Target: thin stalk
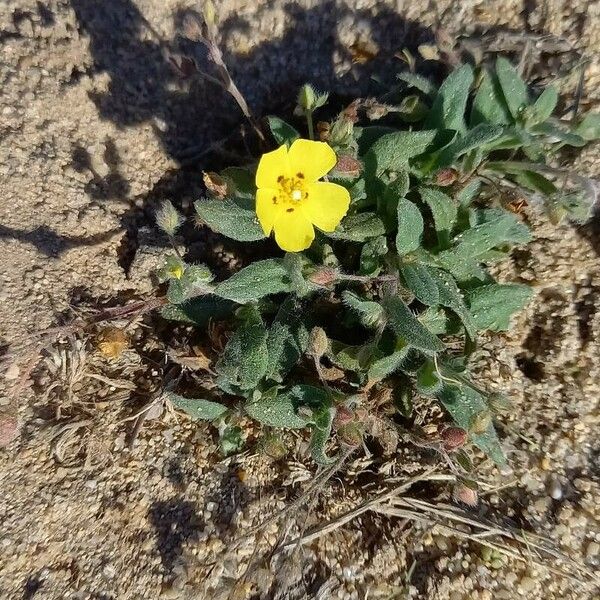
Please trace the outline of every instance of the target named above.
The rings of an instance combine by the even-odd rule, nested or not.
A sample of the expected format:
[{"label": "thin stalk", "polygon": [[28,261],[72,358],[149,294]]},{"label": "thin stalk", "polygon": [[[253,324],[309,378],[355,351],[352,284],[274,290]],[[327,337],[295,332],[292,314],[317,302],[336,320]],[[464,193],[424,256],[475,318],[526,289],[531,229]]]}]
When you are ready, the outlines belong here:
[{"label": "thin stalk", "polygon": [[308,110],[307,109],[306,114],[307,125],[308,129],[309,139],[314,140],[315,138],[314,133],[313,112]]}]

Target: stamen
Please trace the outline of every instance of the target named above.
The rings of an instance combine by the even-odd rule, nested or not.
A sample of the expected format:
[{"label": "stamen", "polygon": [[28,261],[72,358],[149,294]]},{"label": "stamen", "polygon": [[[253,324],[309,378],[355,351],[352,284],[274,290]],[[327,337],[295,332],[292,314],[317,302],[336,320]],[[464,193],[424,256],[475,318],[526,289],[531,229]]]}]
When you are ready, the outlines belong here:
[{"label": "stamen", "polygon": [[294,190],[292,193],[292,199],[295,201],[300,201],[302,198],[302,192],[299,190]]}]

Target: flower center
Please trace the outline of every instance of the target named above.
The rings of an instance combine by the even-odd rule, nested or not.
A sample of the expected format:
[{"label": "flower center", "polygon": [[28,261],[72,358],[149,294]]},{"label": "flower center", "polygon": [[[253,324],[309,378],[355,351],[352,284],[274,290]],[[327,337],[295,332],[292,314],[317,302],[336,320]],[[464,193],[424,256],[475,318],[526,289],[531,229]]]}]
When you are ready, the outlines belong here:
[{"label": "flower center", "polygon": [[287,212],[293,212],[298,207],[300,203],[308,197],[304,174],[299,171],[295,176],[287,177],[280,175],[277,180],[278,186],[277,195],[273,196],[273,204],[280,204],[285,206]]}]

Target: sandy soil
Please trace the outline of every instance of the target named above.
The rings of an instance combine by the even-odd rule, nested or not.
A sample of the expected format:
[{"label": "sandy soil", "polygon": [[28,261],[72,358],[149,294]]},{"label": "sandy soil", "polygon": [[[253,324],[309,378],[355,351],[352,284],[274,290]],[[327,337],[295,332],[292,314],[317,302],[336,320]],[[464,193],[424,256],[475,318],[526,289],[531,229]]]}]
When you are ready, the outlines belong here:
[{"label": "sandy soil", "polygon": [[[174,32],[183,10],[198,3],[160,0],[6,0],[0,6],[0,348],[58,320],[64,310],[85,300],[150,291],[143,265],[151,264],[161,245],[153,235],[140,235],[157,201],[167,196],[184,206],[191,201],[205,163],[194,158],[241,121],[233,102],[209,85],[177,80],[165,57],[181,45]],[[206,427],[161,418],[143,428],[132,450],[124,442],[131,423],[122,421],[141,404],[126,390],[84,384],[82,396],[97,394],[91,417],[72,433],[58,422],[49,417],[42,388],[35,397],[25,391],[14,401],[0,395],[0,412],[19,415],[20,437],[0,453],[0,598],[60,599],[227,598],[260,540],[240,534],[259,518],[285,504],[314,470],[302,455],[302,440],[284,465],[252,453],[222,462],[218,457],[213,433]],[[484,382],[508,392],[515,405],[504,422],[503,437],[513,470],[502,475],[483,465],[482,473],[490,487],[475,514],[548,535],[564,551],[592,571],[600,564],[599,334],[600,242],[597,225],[553,227],[539,220],[533,243],[503,268],[503,278],[533,282],[539,295],[510,335],[485,340],[478,362]],[[257,114],[290,106],[297,84],[308,80],[342,95],[370,91],[369,74],[385,72],[399,49],[433,40],[432,27],[442,25],[452,35],[494,27],[564,35],[589,56],[600,51],[600,4],[594,0],[533,2],[516,1],[405,3],[398,0],[278,1],[223,0],[219,5],[224,49],[236,80]],[[597,598],[600,591],[591,584],[513,559],[495,561],[474,542],[462,542],[431,526],[404,527],[401,518],[364,517],[312,543],[294,557],[293,587],[270,588],[272,573],[265,564],[251,575],[253,587],[235,589],[236,598],[511,598]],[[374,465],[360,456],[352,460],[345,479],[332,481],[309,515],[313,521],[340,513],[376,489],[360,487],[366,470],[389,480],[409,474],[415,453],[406,449],[396,459]],[[364,65],[353,65],[350,46],[375,43],[379,58]],[[587,102],[600,99],[600,68],[596,60],[588,70]],[[600,177],[597,149],[586,150],[577,167],[590,176]],[[140,366],[132,354],[119,366],[123,381],[136,376]],[[80,350],[79,356],[93,372],[99,360]],[[18,373],[11,371],[0,389],[8,388]],[[140,247],[133,264],[126,249]],[[266,541],[275,540],[275,528],[266,532]]]}]

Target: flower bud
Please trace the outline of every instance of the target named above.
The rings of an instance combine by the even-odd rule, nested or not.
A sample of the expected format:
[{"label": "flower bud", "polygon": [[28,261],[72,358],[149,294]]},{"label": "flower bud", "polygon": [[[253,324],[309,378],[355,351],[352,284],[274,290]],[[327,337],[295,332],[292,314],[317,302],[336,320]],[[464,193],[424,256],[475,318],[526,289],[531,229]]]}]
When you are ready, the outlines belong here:
[{"label": "flower bud", "polygon": [[320,286],[326,287],[336,282],[338,278],[338,273],[335,269],[328,267],[321,267],[312,273],[308,276],[308,280],[313,283]]},{"label": "flower bud", "polygon": [[320,327],[315,327],[310,331],[308,353],[317,359],[319,359],[327,352],[329,344],[327,336],[324,330]]},{"label": "flower bud", "polygon": [[336,406],[336,412],[333,423],[334,429],[345,425],[355,420],[355,414],[347,407],[343,405]]},{"label": "flower bud", "polygon": [[441,435],[443,447],[447,451],[452,451],[463,446],[467,439],[467,433],[464,429],[456,427],[447,427],[442,431]]},{"label": "flower bud", "polygon": [[184,219],[169,200],[164,200],[161,205],[155,216],[156,222],[159,228],[163,230],[169,236],[174,236],[177,230],[181,225]]},{"label": "flower bud", "polygon": [[454,488],[453,493],[453,498],[455,502],[459,502],[464,504],[470,507],[476,507],[478,503],[478,495],[477,491],[459,482]]},{"label": "flower bud", "polygon": [[297,101],[299,106],[303,111],[308,112],[314,110],[314,106],[316,102],[317,95],[313,87],[309,84],[304,84],[300,89]]},{"label": "flower bud", "polygon": [[349,155],[339,155],[334,171],[335,175],[346,178],[354,178],[359,176],[362,169],[362,163],[355,158]]},{"label": "flower bud", "polygon": [[339,427],[336,432],[338,439],[347,445],[352,447],[356,447],[361,445],[363,438],[363,432],[361,426],[355,422],[349,423]]},{"label": "flower bud", "polygon": [[445,168],[438,170],[435,176],[435,184],[441,187],[446,187],[452,185],[456,180],[458,176],[458,172],[454,169],[450,168]]}]

